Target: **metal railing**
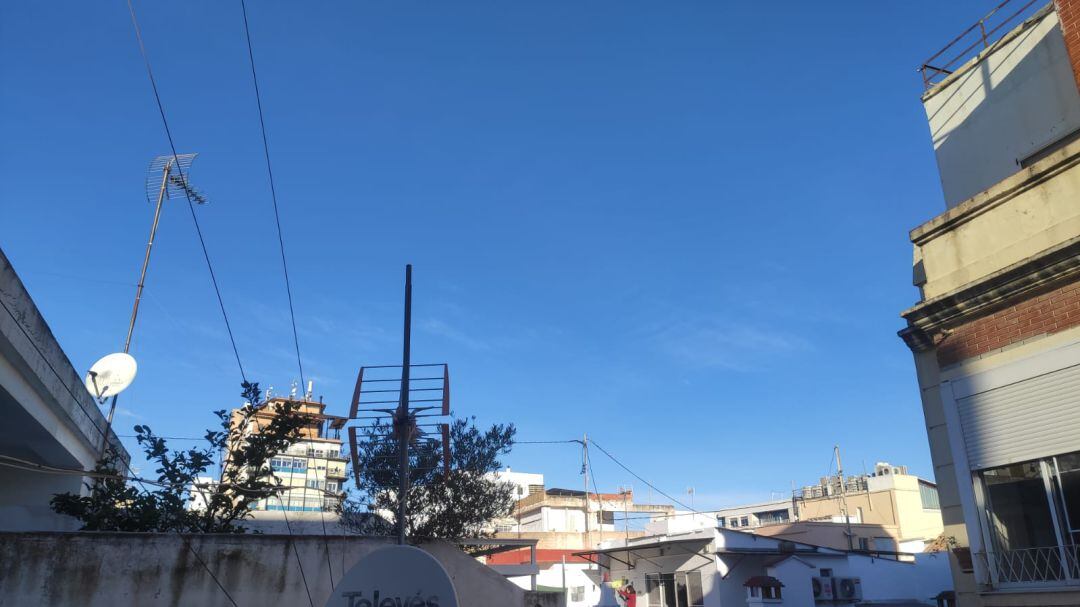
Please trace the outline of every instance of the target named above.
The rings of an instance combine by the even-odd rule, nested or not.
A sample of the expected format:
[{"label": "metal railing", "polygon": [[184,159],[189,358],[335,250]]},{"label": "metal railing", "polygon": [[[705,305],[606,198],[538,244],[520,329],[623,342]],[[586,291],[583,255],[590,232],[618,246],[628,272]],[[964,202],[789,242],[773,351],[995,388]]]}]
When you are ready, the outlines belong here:
[{"label": "metal railing", "polygon": [[[938,52],[924,62],[918,69],[922,76],[925,88],[929,89],[949,76],[958,67],[997,41],[996,35],[1007,27],[1011,27],[1035,13],[1037,9],[1044,5],[1047,0],[1004,0],[991,11],[969,27]],[[1009,12],[1018,6],[1015,11]],[[1033,9],[1038,3],[1039,7]]]},{"label": "metal railing", "polygon": [[1080,546],[1073,545],[1027,548],[996,552],[980,553],[994,584],[1024,584],[1054,582],[1080,583]]}]

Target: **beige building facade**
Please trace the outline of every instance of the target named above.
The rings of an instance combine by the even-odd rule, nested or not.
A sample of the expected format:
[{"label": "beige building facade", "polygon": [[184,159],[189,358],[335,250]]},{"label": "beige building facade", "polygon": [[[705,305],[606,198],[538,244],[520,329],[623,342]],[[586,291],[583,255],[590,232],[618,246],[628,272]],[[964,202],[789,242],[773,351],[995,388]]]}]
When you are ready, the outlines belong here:
[{"label": "beige building facade", "polygon": [[[252,513],[255,520],[288,516],[280,513],[336,513],[341,501],[346,477],[346,457],[342,450],[341,430],[348,418],[325,414],[325,403],[311,400],[309,396],[301,399],[280,397],[269,398],[254,418],[250,432],[256,434],[276,416],[283,405],[291,401],[299,402],[299,411],[311,421],[301,429],[299,440],[271,460],[271,471],[284,489],[279,495],[260,500],[255,504]],[[240,414],[234,410],[234,419]]]},{"label": "beige building facade", "polygon": [[717,522],[721,527],[739,530],[750,530],[758,534],[842,549],[913,553],[923,552],[944,531],[936,484],[909,474],[906,467],[879,462],[872,474],[844,477],[843,484],[837,476],[822,478],[818,484],[804,487],[791,498],[723,509],[717,513]]},{"label": "beige building facade", "polygon": [[1080,67],[1080,1],[1061,0],[1043,7],[929,86],[923,97],[948,210],[910,231],[919,301],[901,314],[908,325],[899,333],[913,353],[959,605],[1080,605],[1080,330],[1080,97],[1076,77]]}]

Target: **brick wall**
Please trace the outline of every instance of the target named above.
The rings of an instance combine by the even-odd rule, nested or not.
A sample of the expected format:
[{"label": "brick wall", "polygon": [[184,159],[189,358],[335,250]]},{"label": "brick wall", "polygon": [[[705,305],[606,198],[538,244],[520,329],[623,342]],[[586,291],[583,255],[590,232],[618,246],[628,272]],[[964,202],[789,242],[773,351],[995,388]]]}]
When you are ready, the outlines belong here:
[{"label": "brick wall", "polygon": [[1080,0],[1055,0],[1055,7],[1059,17],[1067,51],[1069,55],[1075,80],[1080,88]]},{"label": "brick wall", "polygon": [[1036,336],[1052,334],[1076,326],[1080,326],[1080,282],[1074,282],[1049,292],[1039,295],[987,316],[975,320],[956,328],[938,345],[937,356],[940,365],[945,366],[995,350]]}]

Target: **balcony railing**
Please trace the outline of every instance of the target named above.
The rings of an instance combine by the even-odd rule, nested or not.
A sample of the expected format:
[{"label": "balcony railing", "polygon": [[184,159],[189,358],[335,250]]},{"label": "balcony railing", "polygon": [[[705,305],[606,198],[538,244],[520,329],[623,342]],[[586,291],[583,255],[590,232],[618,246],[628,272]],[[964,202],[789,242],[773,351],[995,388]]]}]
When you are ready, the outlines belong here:
[{"label": "balcony railing", "polygon": [[985,553],[981,555],[995,585],[1026,585],[1052,583],[1070,584],[1080,584],[1080,546],[1075,545],[1029,548]]},{"label": "balcony railing", "polygon": [[925,88],[929,89],[946,78],[967,61],[995,43],[1008,32],[1003,30],[1018,24],[1035,13],[1037,9],[1046,4],[1046,0],[1004,0],[991,11],[969,27],[942,49],[923,63],[918,69],[922,76]]}]

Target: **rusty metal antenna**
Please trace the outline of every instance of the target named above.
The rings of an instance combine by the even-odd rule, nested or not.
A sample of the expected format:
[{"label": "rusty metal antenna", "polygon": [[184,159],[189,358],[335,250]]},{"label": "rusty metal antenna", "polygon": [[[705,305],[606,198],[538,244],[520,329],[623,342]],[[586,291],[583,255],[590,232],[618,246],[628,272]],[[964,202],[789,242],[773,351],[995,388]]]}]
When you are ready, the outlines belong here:
[{"label": "rusty metal antenna", "polygon": [[[450,433],[448,423],[418,424],[418,418],[444,418],[450,414],[449,405],[450,392],[448,366],[444,363],[414,364],[411,360],[412,265],[406,265],[402,365],[385,365],[360,367],[350,409],[350,419],[374,420],[375,427],[389,426],[391,430],[385,438],[396,440],[399,472],[397,530],[399,544],[406,544],[407,495],[409,490],[410,445],[420,440],[436,441],[421,428],[433,425],[438,426],[441,436],[444,471],[449,475],[450,461]],[[359,446],[355,426],[349,426],[351,456],[355,483],[360,487],[359,468]],[[412,370],[442,368],[442,374],[427,372],[415,377]],[[388,383],[398,383],[398,389],[383,388]],[[397,399],[391,399],[389,395],[397,391]]]},{"label": "rusty metal antenna", "polygon": [[[152,223],[136,290],[135,297],[123,348],[123,353],[129,353],[156,234],[159,225],[164,201],[171,198],[186,197],[199,204],[207,204],[206,198],[191,186],[188,180],[188,172],[197,154],[159,155],[150,162],[147,172],[145,187],[148,202],[156,201]],[[118,394],[112,396],[101,452],[103,458],[108,444],[108,434],[113,422]]]}]

